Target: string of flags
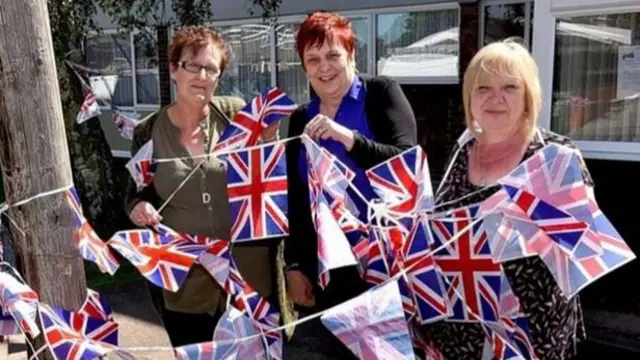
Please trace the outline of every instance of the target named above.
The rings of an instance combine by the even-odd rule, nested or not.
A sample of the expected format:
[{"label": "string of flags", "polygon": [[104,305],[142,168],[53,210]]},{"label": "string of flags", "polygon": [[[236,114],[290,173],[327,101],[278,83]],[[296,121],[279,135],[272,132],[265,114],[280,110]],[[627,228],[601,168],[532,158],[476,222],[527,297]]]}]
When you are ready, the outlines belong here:
[{"label": "string of flags", "polygon": [[[498,359],[536,359],[530,339],[527,318],[504,273],[502,262],[538,255],[552,273],[564,295],[569,299],[595,280],[636,258],[631,250],[599,208],[592,190],[583,181],[578,152],[564,146],[550,143],[497,182],[501,189],[484,202],[442,211],[434,203],[427,157],[418,145],[365,171],[378,198],[370,203],[366,222],[358,218],[351,195],[361,196],[353,185],[354,172],[304,134],[300,139],[306,150],[311,213],[318,235],[318,284],[324,288],[330,281],[329,270],[355,264],[371,289],[359,296],[322,313],[321,323],[361,359],[416,358],[417,353],[433,359],[444,359],[437,346],[422,339],[418,326],[439,321],[480,322],[486,334],[485,344]],[[241,277],[230,250],[230,244],[288,236],[287,182],[284,145],[289,139],[258,145],[262,131],[296,109],[295,103],[276,87],[260,95],[234,118],[210,156],[225,155],[232,222],[231,239],[214,239],[196,234],[179,233],[161,224],[155,229],[119,231],[106,243],[97,237],[84,217],[74,188],[65,193],[73,212],[76,231],[73,240],[84,259],[96,263],[103,273],[114,274],[119,264],[110,250],[118,251],[151,282],[169,291],[178,291],[192,265],[199,262],[230,296],[231,302],[209,342],[174,349],[179,359],[218,359],[235,356],[282,359],[282,337],[279,313]],[[86,330],[69,327],[67,313],[37,304],[42,328],[54,328],[74,345],[92,340],[78,349],[98,354],[116,349],[112,340],[88,338]],[[14,284],[9,296],[2,294],[2,308],[24,332],[36,331],[34,309],[38,295]],[[153,142],[146,143],[126,166],[139,189],[150,185],[160,160],[153,157]],[[93,310],[84,317],[112,323],[105,310]],[[0,276],[0,285],[11,282]]]}]

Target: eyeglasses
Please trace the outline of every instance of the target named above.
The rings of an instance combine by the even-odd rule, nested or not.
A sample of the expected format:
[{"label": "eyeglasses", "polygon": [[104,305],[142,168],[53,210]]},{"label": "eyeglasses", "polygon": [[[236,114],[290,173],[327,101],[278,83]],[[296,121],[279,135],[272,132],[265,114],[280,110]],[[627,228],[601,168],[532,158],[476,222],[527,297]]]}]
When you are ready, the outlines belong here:
[{"label": "eyeglasses", "polygon": [[191,73],[200,74],[202,71],[204,69],[208,77],[214,78],[220,75],[220,70],[216,67],[201,66],[201,65],[193,63],[189,63],[184,61],[179,61],[178,65],[185,70]]}]

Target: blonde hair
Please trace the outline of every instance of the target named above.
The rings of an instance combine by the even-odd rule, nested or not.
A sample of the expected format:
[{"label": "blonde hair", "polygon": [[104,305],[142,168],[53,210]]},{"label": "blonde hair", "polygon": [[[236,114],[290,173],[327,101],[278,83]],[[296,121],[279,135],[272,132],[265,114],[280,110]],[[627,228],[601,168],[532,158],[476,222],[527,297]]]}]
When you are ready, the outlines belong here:
[{"label": "blonde hair", "polygon": [[536,128],[538,115],[540,111],[542,99],[541,88],[538,73],[538,67],[527,49],[513,39],[507,39],[502,41],[494,42],[480,49],[472,59],[465,73],[463,83],[463,100],[466,126],[474,135],[478,135],[471,111],[471,93],[478,84],[488,78],[505,76],[517,78],[522,81],[525,89],[525,106],[526,118],[523,128],[525,134],[529,140],[533,137]]}]

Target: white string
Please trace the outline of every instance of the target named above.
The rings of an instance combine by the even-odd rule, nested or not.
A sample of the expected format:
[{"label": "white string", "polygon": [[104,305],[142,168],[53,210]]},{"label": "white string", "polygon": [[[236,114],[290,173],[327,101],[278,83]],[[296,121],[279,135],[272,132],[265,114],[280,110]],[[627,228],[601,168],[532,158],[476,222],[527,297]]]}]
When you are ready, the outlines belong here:
[{"label": "white string", "polygon": [[231,148],[219,150],[215,150],[208,153],[204,154],[189,156],[178,157],[168,158],[159,158],[153,159],[154,162],[159,163],[179,161],[189,160],[206,159],[213,157],[217,157],[221,155],[226,155],[237,152],[242,151],[253,150],[268,146],[274,146],[275,144],[284,143],[301,138],[301,136],[294,136],[288,138],[282,139],[272,142],[268,142],[240,149]]},{"label": "white string", "polygon": [[67,186],[52,190],[40,193],[23,200],[18,201],[14,203],[9,203],[5,202],[0,204],[0,216],[2,215],[6,217],[21,234],[26,237],[26,233],[18,223],[12,217],[8,215],[7,211],[11,208],[23,205],[30,202],[43,197],[60,193],[69,189],[73,187],[73,184]]},{"label": "white string", "polygon": [[187,182],[199,169],[205,162],[207,160],[202,160],[201,162],[197,164],[178,186],[167,198],[163,203],[158,209],[157,212],[159,213],[163,211],[163,210],[173,198],[184,186]]},{"label": "white string", "polygon": [[[45,344],[36,351],[33,351],[34,349],[32,346],[33,355],[28,359],[31,360],[37,360],[37,356],[42,352],[47,349],[48,349],[49,345],[47,344]],[[31,343],[29,342],[27,341],[27,343]]]},{"label": "white string", "polygon": [[11,203],[5,202],[0,205],[0,213],[4,212],[10,208],[20,206],[37,199],[47,196],[59,193],[67,190],[74,186],[72,184],[52,190],[39,193],[26,199]]}]

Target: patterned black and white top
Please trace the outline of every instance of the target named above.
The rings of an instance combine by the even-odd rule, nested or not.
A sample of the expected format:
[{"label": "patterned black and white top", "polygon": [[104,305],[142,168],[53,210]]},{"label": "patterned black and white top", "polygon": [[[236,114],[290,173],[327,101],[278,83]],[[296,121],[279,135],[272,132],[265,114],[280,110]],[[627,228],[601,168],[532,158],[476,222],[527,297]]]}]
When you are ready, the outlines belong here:
[{"label": "patterned black and white top", "polygon": [[[581,307],[577,295],[570,300],[563,295],[551,273],[538,256],[503,262],[504,271],[515,294],[520,300],[524,313],[528,315],[529,326],[532,344],[538,357],[545,360],[560,360],[571,359],[576,355],[578,343],[586,338]],[[444,321],[422,326],[425,338],[436,346],[447,360],[481,360],[485,334],[479,323],[465,323]],[[436,203],[440,204],[469,196],[451,204],[449,208],[464,206],[482,201],[496,192],[500,186],[491,187],[483,190],[469,181],[468,174],[468,152],[474,141],[470,140],[459,148],[457,144],[453,150],[453,154],[460,150],[449,162],[451,169],[436,193]],[[523,161],[549,143],[555,143],[575,148],[575,144],[570,139],[543,129],[538,129],[537,133],[525,153]],[[583,161],[583,176],[587,185],[593,186],[592,180]]]}]

